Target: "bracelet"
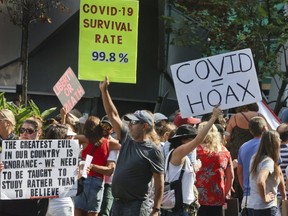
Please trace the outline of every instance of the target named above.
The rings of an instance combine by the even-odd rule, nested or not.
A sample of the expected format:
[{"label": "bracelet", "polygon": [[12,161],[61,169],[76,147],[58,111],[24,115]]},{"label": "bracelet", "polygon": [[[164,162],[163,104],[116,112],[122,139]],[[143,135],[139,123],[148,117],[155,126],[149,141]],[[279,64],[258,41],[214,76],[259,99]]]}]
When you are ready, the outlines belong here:
[{"label": "bracelet", "polygon": [[151,208],[154,210],[152,211],[159,212],[160,212],[160,209],[156,207]]}]

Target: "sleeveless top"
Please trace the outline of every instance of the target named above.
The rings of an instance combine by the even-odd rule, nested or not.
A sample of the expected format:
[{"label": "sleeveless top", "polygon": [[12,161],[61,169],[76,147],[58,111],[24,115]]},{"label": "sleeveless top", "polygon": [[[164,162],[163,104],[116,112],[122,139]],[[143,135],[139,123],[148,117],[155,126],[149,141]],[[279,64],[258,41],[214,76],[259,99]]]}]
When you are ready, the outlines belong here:
[{"label": "sleeveless top", "polygon": [[[236,125],[232,130],[231,137],[230,141],[227,144],[227,148],[230,152],[232,159],[233,160],[238,158],[238,155],[239,149],[242,145],[243,144],[253,138],[254,138],[252,134],[250,133],[249,129],[245,129],[238,127],[236,120],[236,116],[234,116],[235,121]],[[242,116],[249,122],[249,120],[241,111]]]},{"label": "sleeveless top", "polygon": [[[101,145],[95,149],[94,148],[94,144],[90,143],[87,146],[82,152],[82,159],[85,160],[87,154],[91,155],[93,153],[93,158],[91,164],[97,164],[95,165],[105,166],[107,162],[107,159],[109,154],[108,139],[103,139],[103,141]],[[96,177],[100,177],[102,180],[104,177],[104,175],[96,172],[92,170],[91,169],[88,175],[89,176]],[[94,153],[92,152],[94,151]]]},{"label": "sleeveless top", "polygon": [[[182,189],[183,203],[188,204],[188,205],[195,201],[195,196],[193,188],[196,179],[196,175],[189,159],[188,156],[185,156],[185,161],[184,168],[183,164],[176,166],[169,162],[169,167],[167,171],[166,169],[165,172],[165,181],[170,182],[174,181],[179,179],[180,173],[183,167],[184,171],[182,179]],[[165,162],[165,170],[167,166],[169,155],[174,150],[171,150],[168,155]]]}]

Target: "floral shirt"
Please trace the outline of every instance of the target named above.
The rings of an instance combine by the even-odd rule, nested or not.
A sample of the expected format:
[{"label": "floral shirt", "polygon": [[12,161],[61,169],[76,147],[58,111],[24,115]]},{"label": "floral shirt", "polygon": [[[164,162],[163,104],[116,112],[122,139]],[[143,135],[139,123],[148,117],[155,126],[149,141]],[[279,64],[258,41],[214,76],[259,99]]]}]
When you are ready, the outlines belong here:
[{"label": "floral shirt", "polygon": [[202,166],[196,175],[196,186],[198,190],[199,194],[199,201],[200,205],[215,206],[220,206],[224,205],[225,201],[225,171],[229,164],[231,156],[228,150],[223,146],[221,147],[221,151],[217,153],[214,152],[210,153],[203,148],[202,146],[198,146],[197,151],[197,157],[202,161]]}]

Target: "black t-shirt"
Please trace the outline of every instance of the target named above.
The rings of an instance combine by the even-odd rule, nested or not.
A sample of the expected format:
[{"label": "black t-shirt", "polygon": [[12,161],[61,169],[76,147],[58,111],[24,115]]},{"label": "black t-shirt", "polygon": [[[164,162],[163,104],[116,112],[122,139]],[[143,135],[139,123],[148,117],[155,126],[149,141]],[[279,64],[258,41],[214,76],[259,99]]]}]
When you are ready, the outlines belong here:
[{"label": "black t-shirt", "polygon": [[134,141],[130,136],[126,128],[123,128],[121,136],[122,138],[120,142],[122,144],[115,171],[113,177],[112,187],[112,191],[113,197],[122,199],[131,200],[143,200],[147,198],[148,185],[151,180],[153,173],[164,173],[164,162],[162,153],[160,149],[151,141],[147,141],[139,143]]}]

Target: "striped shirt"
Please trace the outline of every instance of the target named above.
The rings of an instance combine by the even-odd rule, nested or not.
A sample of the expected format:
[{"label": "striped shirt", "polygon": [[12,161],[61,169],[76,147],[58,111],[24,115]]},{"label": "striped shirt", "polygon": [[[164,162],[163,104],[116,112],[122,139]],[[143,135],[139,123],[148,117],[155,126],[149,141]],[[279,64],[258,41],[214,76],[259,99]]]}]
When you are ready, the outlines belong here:
[{"label": "striped shirt", "polygon": [[[281,144],[280,149],[280,157],[282,160],[282,164],[281,162],[280,167],[282,171],[284,179],[284,181],[285,183],[287,178],[285,170],[288,165],[288,144],[284,143],[285,144]],[[281,195],[278,189],[277,197],[281,198]],[[288,192],[286,192],[287,197],[288,196]]]}]

